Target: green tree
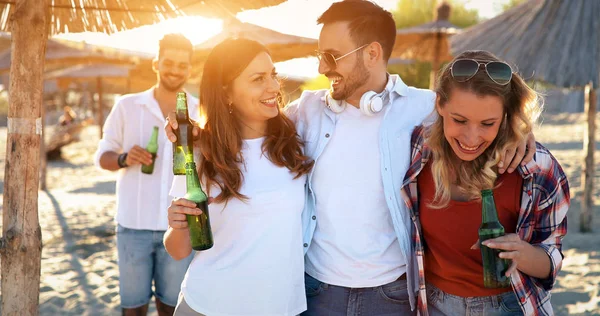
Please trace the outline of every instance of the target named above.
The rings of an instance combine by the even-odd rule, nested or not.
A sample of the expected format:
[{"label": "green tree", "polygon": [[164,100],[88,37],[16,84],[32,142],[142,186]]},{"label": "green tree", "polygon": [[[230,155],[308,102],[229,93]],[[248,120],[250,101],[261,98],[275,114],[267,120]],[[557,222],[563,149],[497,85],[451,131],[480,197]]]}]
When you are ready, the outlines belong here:
[{"label": "green tree", "polygon": [[509,0],[508,2],[502,5],[503,12],[504,11],[506,11],[525,2],[525,0]]},{"label": "green tree", "polygon": [[421,88],[429,88],[429,76],[431,69],[431,64],[427,62],[420,62],[416,61],[409,64],[388,64],[388,72],[392,74],[398,74],[402,78],[403,82],[410,86]]},{"label": "green tree", "polygon": [[[397,9],[392,12],[396,21],[396,27],[399,29],[412,27],[431,22],[435,20],[437,5],[442,2],[438,0],[400,0],[397,5]],[[429,88],[429,80],[431,65],[426,62],[415,61],[414,63],[408,64],[391,64],[388,68],[389,73],[396,73],[400,75],[405,83],[416,87],[425,88]],[[466,28],[478,23],[480,20],[477,10],[465,8],[464,1],[454,0],[447,1],[451,8],[449,22],[461,28]]]},{"label": "green tree", "polygon": [[[435,0],[400,0],[397,5],[397,9],[392,12],[396,21],[396,26],[398,29],[411,27],[431,22],[435,20],[437,5],[441,3],[441,1]],[[461,28],[465,28],[478,23],[480,19],[477,9],[466,9],[464,5],[464,1],[452,0],[447,1],[451,8],[449,22]]]}]

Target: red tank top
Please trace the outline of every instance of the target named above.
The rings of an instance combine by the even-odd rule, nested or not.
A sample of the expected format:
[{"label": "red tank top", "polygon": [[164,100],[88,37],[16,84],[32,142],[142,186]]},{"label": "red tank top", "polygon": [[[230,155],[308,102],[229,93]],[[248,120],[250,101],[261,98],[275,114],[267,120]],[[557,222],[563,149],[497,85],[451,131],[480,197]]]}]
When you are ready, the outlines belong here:
[{"label": "red tank top", "polygon": [[[500,294],[512,290],[510,287],[499,289],[488,289],[483,286],[483,270],[480,249],[475,250],[469,249],[478,239],[478,230],[481,223],[481,201],[477,200],[464,202],[451,200],[449,205],[443,209],[433,209],[429,207],[435,195],[435,189],[431,169],[430,160],[418,176],[419,210],[424,240],[426,245],[424,258],[425,270],[425,278],[427,282],[450,294],[465,297],[487,296]],[[507,234],[515,232],[519,214],[523,179],[517,171],[510,174],[506,173],[499,176],[497,181],[498,187],[493,192],[499,219]]]}]

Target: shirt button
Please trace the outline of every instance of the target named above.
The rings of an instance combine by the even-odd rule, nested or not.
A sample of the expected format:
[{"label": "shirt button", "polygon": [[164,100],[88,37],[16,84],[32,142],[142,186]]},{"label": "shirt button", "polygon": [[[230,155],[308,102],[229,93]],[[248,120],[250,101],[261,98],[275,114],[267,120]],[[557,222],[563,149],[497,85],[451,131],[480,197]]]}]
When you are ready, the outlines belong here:
[{"label": "shirt button", "polygon": [[314,220],[316,220],[316,216],[313,215],[312,218]]},{"label": "shirt button", "polygon": [[523,297],[520,299],[521,303],[525,303],[526,299],[527,298]]},{"label": "shirt button", "polygon": [[304,247],[308,247],[308,244],[306,243],[303,244]]},{"label": "shirt button", "polygon": [[329,138],[330,136],[329,132],[328,134],[327,132],[325,135],[326,138]]}]

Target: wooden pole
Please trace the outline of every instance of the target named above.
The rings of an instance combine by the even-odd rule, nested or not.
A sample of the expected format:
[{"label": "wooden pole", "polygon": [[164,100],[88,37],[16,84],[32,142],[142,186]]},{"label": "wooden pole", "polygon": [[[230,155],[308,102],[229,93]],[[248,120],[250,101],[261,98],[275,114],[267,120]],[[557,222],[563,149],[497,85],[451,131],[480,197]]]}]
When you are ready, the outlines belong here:
[{"label": "wooden pole", "polygon": [[440,53],[442,41],[442,34],[441,32],[437,32],[435,42],[433,54],[433,59],[431,63],[430,80],[429,87],[432,91],[435,87],[435,83],[440,66]]},{"label": "wooden pole", "polygon": [[97,77],[97,83],[98,103],[98,115],[99,133],[100,139],[102,139],[103,133],[102,131],[104,118],[103,105],[102,77]]},{"label": "wooden pole", "polygon": [[126,94],[128,94],[132,93],[131,89],[132,85],[131,78],[131,73],[130,71],[126,79]]},{"label": "wooden pole", "polygon": [[10,71],[8,127],[4,187],[2,236],[0,240],[1,268],[2,316],[39,315],[39,291],[41,260],[41,232],[38,216],[38,197],[41,121],[41,111],[43,88],[43,76],[45,51],[48,34],[48,0],[15,0],[10,22],[12,37],[12,58]]},{"label": "wooden pole", "polygon": [[584,142],[583,146],[584,154],[584,160],[582,176],[581,180],[583,193],[581,202],[580,229],[581,232],[592,232],[592,215],[594,206],[593,199],[594,160],[595,142],[595,134],[596,128],[595,121],[597,110],[597,96],[592,82],[585,87],[585,111],[587,118],[587,127],[584,131]]}]

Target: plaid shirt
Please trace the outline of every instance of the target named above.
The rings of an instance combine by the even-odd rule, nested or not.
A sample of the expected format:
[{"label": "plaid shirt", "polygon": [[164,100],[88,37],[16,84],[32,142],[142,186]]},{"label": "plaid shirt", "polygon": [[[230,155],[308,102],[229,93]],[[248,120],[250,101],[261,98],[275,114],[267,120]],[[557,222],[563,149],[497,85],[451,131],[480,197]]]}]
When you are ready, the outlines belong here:
[{"label": "plaid shirt", "polygon": [[[511,283],[525,315],[554,315],[550,300],[550,291],[561,268],[563,256],[561,251],[562,239],[567,233],[567,220],[566,215],[570,202],[569,188],[567,178],[558,162],[546,148],[537,143],[534,159],[524,166],[520,166],[518,170],[523,178],[521,205],[516,230],[521,239],[544,250],[549,256],[551,263],[551,269],[550,276],[546,279],[534,278],[517,271],[511,275]],[[421,315],[428,315],[423,262],[424,250],[419,219],[419,199],[417,189],[417,177],[432,155],[431,150],[424,144],[423,127],[417,127],[413,133],[411,141],[411,164],[407,172],[402,189],[402,196],[411,212],[411,216],[414,226],[412,234],[419,272],[419,311]]]}]

